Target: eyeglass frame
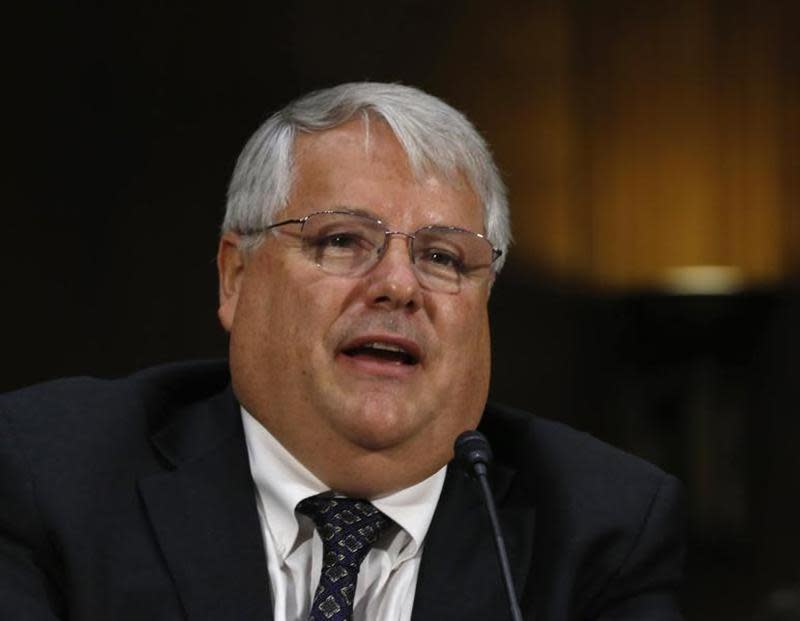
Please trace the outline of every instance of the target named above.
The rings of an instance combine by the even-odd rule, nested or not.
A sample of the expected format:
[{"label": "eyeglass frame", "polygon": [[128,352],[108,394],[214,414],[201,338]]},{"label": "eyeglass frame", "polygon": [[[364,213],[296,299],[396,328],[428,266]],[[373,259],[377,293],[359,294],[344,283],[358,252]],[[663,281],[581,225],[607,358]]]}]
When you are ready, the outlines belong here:
[{"label": "eyeglass frame", "polygon": [[380,254],[386,250],[390,236],[400,236],[406,238],[411,264],[416,265],[413,250],[413,243],[418,233],[426,229],[440,229],[473,235],[487,243],[491,250],[491,259],[486,267],[491,270],[494,263],[503,254],[503,250],[493,245],[485,235],[456,226],[448,225],[431,224],[420,227],[411,233],[400,231],[393,231],[379,218],[366,214],[345,210],[336,209],[332,210],[322,210],[314,212],[300,218],[288,219],[264,227],[237,231],[241,235],[248,236],[262,234],[288,224],[300,224],[301,234],[306,222],[315,215],[345,215],[370,220],[384,227],[384,242],[380,247]]}]

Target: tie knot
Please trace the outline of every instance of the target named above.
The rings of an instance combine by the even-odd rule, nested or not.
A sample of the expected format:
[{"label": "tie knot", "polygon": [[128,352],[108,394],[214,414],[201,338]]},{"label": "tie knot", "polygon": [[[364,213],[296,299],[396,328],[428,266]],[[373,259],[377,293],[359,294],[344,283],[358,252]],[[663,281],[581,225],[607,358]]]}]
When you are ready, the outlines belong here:
[{"label": "tie knot", "polygon": [[345,565],[357,570],[366,555],[382,533],[394,522],[368,501],[363,499],[337,498],[326,496],[313,496],[298,502],[297,511],[306,515],[313,520],[324,545],[324,566]]}]

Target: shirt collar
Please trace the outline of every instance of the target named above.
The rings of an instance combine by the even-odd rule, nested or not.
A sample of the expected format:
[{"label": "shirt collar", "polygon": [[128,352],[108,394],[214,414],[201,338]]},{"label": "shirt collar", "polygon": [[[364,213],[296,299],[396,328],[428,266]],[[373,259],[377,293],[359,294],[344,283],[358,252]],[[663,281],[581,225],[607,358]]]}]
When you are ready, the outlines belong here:
[{"label": "shirt collar", "polygon": [[[274,436],[241,406],[241,412],[252,475],[261,500],[264,516],[278,552],[284,562],[297,542],[300,529],[294,510],[298,502],[310,496],[329,491],[328,487],[295,458]],[[413,556],[421,547],[428,530],[443,487],[446,468],[445,466],[431,476],[412,486],[372,500],[373,504],[396,523],[411,539],[399,554],[404,558]]]},{"label": "shirt collar", "polygon": [[308,497],[329,490],[325,485],[278,442],[270,432],[242,407],[242,418],[250,462],[252,476],[261,499],[264,517],[278,553],[283,562],[294,547],[298,536],[299,526],[294,510],[298,502]]},{"label": "shirt collar", "polygon": [[421,548],[429,527],[443,487],[445,476],[446,468],[445,466],[431,476],[412,486],[382,497],[372,500],[373,504],[402,528],[411,538],[408,548],[404,550],[402,556],[412,556]]}]

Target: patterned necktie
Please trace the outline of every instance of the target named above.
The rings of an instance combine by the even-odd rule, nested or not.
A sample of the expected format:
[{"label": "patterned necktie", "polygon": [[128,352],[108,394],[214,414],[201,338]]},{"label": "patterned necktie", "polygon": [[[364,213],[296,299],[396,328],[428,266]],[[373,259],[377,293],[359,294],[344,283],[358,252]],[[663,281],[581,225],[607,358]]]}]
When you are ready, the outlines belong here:
[{"label": "patterned necktie", "polygon": [[313,496],[298,502],[297,510],[312,519],[323,542],[324,550],[321,575],[309,615],[309,621],[352,621],[353,603],[357,578],[361,563],[381,533],[394,522],[366,500]]}]

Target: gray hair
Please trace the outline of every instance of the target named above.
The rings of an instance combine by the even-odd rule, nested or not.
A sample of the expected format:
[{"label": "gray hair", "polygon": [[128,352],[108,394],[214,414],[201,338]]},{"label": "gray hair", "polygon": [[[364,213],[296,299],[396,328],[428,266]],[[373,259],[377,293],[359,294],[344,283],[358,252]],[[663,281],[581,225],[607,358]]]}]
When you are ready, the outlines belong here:
[{"label": "gray hair", "polygon": [[[424,172],[440,174],[452,179],[457,172],[463,174],[483,204],[486,235],[492,244],[504,252],[493,267],[497,273],[502,267],[511,238],[509,214],[505,187],[485,141],[464,115],[439,99],[414,88],[397,84],[363,82],[345,84],[311,93],[294,101],[270,117],[250,138],[239,157],[228,190],[226,212],[222,229],[228,231],[260,230],[272,223],[275,216],[287,205],[292,183],[293,148],[297,132],[319,132],[339,126],[361,114],[368,121],[370,115],[375,115],[389,126],[407,154],[412,171],[419,176]],[[244,239],[251,246],[259,241]]]}]

